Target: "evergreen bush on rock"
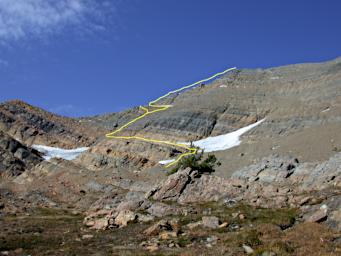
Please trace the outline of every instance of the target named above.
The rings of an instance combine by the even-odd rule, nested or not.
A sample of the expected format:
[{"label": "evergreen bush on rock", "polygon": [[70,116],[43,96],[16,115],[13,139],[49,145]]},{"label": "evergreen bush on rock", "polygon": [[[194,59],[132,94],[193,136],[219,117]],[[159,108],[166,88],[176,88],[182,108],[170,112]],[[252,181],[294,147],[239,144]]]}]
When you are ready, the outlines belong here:
[{"label": "evergreen bush on rock", "polygon": [[207,173],[211,173],[215,171],[215,166],[218,166],[222,164],[217,160],[216,155],[210,154],[203,160],[202,161],[203,156],[203,152],[201,152],[201,153],[184,157],[180,160],[177,164],[168,174],[170,175],[176,173],[179,169],[183,169],[190,168],[194,170],[198,171],[199,174]]}]

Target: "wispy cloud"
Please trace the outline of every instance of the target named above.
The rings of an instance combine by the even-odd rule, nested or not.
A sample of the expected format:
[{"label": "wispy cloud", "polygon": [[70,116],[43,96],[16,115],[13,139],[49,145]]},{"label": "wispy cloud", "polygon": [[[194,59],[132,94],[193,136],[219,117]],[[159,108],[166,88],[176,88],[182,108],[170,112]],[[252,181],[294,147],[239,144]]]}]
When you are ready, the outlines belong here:
[{"label": "wispy cloud", "polygon": [[108,16],[110,12],[114,11],[113,1],[105,0],[0,0],[0,41],[10,41],[22,39],[30,37],[41,37],[58,32],[66,28],[73,28],[78,31],[81,29],[88,30],[101,30],[105,29],[105,20]]}]

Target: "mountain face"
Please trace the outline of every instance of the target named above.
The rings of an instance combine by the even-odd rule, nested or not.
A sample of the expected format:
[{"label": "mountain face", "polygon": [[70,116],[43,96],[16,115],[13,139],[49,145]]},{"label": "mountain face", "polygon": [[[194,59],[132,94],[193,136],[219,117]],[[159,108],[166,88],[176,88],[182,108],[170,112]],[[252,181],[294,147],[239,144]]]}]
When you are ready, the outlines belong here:
[{"label": "mountain face", "polygon": [[93,144],[98,136],[102,135],[105,131],[97,128],[95,129],[89,126],[82,124],[80,120],[58,116],[18,100],[14,100],[0,104],[0,129],[6,132],[17,139],[29,145],[34,144],[42,144],[52,146],[57,146],[65,148],[71,148],[83,145],[87,146]]},{"label": "mountain face", "polygon": [[[268,154],[286,152],[290,150],[306,161],[321,160],[327,160],[333,153],[332,149],[341,143],[338,131],[340,122],[341,96],[340,86],[341,78],[341,59],[319,64],[305,64],[260,70],[242,70],[227,74],[209,85],[201,86],[165,100],[163,104],[173,104],[171,109],[148,116],[126,128],[122,135],[136,135],[148,138],[175,141],[191,141],[210,136],[214,136],[230,132],[264,118],[267,120],[256,129],[247,134],[253,138],[252,146],[245,149],[244,155],[251,155],[258,158],[264,157]],[[122,164],[122,157],[134,162],[133,168],[144,166],[149,167],[156,165],[159,160],[173,157],[175,149],[162,145],[154,145],[138,141],[121,141],[105,139],[97,143],[88,153],[84,154],[81,161],[97,168],[116,167]],[[85,121],[99,125],[112,130],[142,113],[135,109],[121,113],[91,118]],[[229,164],[234,161],[235,157],[224,156]],[[231,164],[237,168],[243,167],[237,163]],[[250,163],[254,159],[243,159]],[[335,141],[330,143],[331,138]]]},{"label": "mountain face", "polygon": [[[79,253],[83,255],[99,254],[138,255],[144,253],[199,255],[222,255],[227,252],[243,255],[244,251],[272,255],[338,255],[341,251],[340,239],[341,221],[341,58],[324,63],[291,65],[276,68],[233,71],[212,82],[164,99],[160,104],[172,104],[171,108],[148,116],[132,124],[119,134],[176,142],[189,142],[230,133],[264,119],[260,124],[241,136],[241,144],[232,148],[213,152],[221,164],[210,175],[194,168],[181,168],[172,175],[157,163],[161,160],[176,158],[184,150],[172,146],[138,140],[109,139],[104,136],[143,113],[138,107],[123,112],[80,118],[68,118],[56,115],[18,100],[0,104],[0,224],[5,230],[0,236],[0,250],[13,252],[18,248],[30,255],[41,255],[53,247],[56,255]],[[36,145],[50,146],[63,157],[70,148],[90,147],[73,160],[54,158],[45,161],[43,153],[32,148]],[[27,240],[37,244],[35,248],[27,245]],[[27,230],[19,236],[14,236],[21,230]],[[1,218],[16,215],[20,218]],[[309,235],[309,239],[298,239]],[[38,240],[31,241],[36,235]]]}]

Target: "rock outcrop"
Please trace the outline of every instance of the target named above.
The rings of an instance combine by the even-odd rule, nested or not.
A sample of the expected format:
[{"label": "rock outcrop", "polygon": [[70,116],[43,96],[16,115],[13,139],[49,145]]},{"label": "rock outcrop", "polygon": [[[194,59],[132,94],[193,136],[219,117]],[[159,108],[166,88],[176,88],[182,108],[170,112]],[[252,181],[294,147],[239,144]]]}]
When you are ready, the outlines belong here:
[{"label": "rock outcrop", "polygon": [[262,159],[261,162],[244,168],[234,173],[231,177],[241,179],[247,182],[255,182],[270,185],[275,183],[293,187],[297,186],[298,189],[307,191],[314,190],[321,190],[328,187],[341,187],[341,153],[337,153],[327,161],[320,163],[308,163],[300,164],[297,158],[284,157],[284,158],[277,155],[272,156]]},{"label": "rock outcrop", "polygon": [[39,152],[35,150],[24,145],[10,136],[0,130],[0,177],[13,177],[17,176],[21,174],[26,170],[32,169],[32,168],[43,160]]},{"label": "rock outcrop", "polygon": [[259,163],[244,168],[234,174],[232,178],[227,179],[207,174],[197,175],[197,171],[189,169],[181,170],[174,174],[169,176],[166,180],[152,189],[146,194],[147,198],[151,198],[158,201],[174,201],[181,204],[216,201],[222,200],[228,204],[231,202],[244,202],[259,207],[271,208],[292,207],[299,207],[302,211],[302,215],[304,220],[317,222],[329,220],[327,222],[332,228],[338,228],[340,224],[340,207],[336,205],[341,202],[341,196],[340,192],[341,186],[341,171],[340,166],[341,154],[338,153],[327,161],[318,165],[310,164],[300,164],[297,158],[270,156],[264,159]]}]

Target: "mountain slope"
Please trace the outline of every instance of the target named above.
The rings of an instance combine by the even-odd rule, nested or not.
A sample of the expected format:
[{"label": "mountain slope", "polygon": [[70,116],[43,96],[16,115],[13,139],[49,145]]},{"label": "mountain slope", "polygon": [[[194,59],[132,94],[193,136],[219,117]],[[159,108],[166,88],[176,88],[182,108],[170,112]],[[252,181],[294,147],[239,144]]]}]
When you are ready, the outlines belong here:
[{"label": "mountain slope", "polygon": [[[266,117],[266,121],[261,125],[244,136],[246,143],[252,143],[254,147],[243,148],[244,152],[236,152],[229,157],[230,152],[217,154],[226,162],[234,161],[239,154],[253,155],[248,159],[243,157],[243,161],[250,163],[257,157],[263,157],[267,154],[293,150],[297,147],[296,154],[306,161],[315,159],[326,160],[331,156],[335,147],[340,147],[341,139],[337,132],[341,129],[341,58],[329,62],[312,64],[300,64],[268,69],[242,70],[231,72],[210,84],[201,86],[183,93],[166,99],[163,103],[174,105],[166,111],[159,112],[142,119],[128,127],[121,133],[125,135],[137,135],[142,137],[175,141],[189,141],[224,134],[240,128]],[[129,141],[101,139],[89,152],[85,154],[82,160],[86,164],[91,164],[100,168],[114,167],[125,163],[119,160],[125,157],[134,160],[133,166],[154,166],[159,160],[173,157],[176,153],[176,149],[161,145],[156,145],[134,140]],[[126,112],[90,118],[84,121],[108,128],[115,129],[126,122],[136,117],[140,114],[136,108]],[[236,163],[235,168],[242,167]]]},{"label": "mountain slope", "polygon": [[105,133],[105,130],[97,127],[93,129],[91,126],[82,124],[80,120],[64,117],[48,112],[18,100],[14,100],[0,104],[0,130],[6,131],[9,134],[15,138],[30,145],[33,144],[39,144],[69,148],[73,148],[79,146],[86,146],[90,145],[96,141],[97,137]]}]

